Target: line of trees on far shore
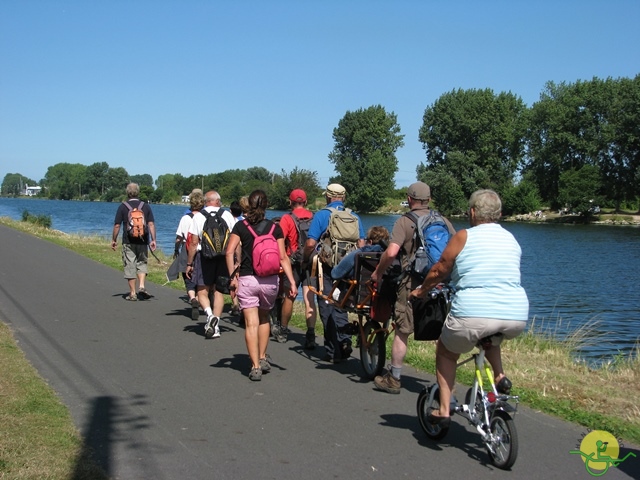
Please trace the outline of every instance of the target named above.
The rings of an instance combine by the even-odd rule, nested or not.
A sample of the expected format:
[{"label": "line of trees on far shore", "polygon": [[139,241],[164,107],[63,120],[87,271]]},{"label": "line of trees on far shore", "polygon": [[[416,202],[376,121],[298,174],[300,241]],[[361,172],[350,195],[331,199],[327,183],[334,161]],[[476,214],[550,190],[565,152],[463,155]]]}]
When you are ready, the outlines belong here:
[{"label": "line of trees on far shore", "polygon": [[[588,214],[596,206],[628,210],[639,210],[640,184],[640,74],[633,79],[625,78],[546,84],[539,101],[528,108],[520,97],[510,92],[495,93],[490,89],[459,89],[444,94],[425,110],[418,136],[427,157],[416,165],[416,179],[429,183],[437,209],[448,215],[464,213],[470,193],[480,188],[492,188],[502,196],[504,214],[527,213],[545,208],[562,209]],[[274,208],[286,210],[288,194],[293,188],[304,188],[310,199],[323,195],[316,171],[298,168],[276,172],[260,166],[199,175],[163,174],[154,180],[149,174],[131,175],[122,167],[112,168],[105,162],[88,165],[59,163],[48,168],[44,178],[36,182],[17,173],[7,173],[2,183],[2,195],[19,195],[21,186],[39,184],[42,188],[40,195],[49,198],[118,201],[123,197],[126,184],[132,181],[140,184],[142,197],[153,202],[178,202],[194,188],[216,189],[227,204],[259,187],[266,191]],[[334,146],[327,159],[334,164],[336,175],[329,180],[343,184],[347,190],[347,205],[361,212],[377,211],[390,198],[403,199],[405,189],[395,189],[395,176],[398,170],[397,152],[405,140],[395,114],[378,105],[347,112],[333,131]]]}]

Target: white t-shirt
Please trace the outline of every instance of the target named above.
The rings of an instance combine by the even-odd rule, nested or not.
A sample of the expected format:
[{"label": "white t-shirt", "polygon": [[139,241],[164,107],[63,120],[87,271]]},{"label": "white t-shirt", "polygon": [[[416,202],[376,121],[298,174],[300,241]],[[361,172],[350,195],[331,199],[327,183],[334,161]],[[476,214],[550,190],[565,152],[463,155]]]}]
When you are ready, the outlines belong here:
[{"label": "white t-shirt", "polygon": [[[193,235],[197,235],[201,239],[204,225],[206,218],[201,212],[197,212],[194,216],[188,231]],[[222,217],[228,225],[230,231],[232,231],[235,225],[236,221],[233,216],[228,210],[223,210]],[[203,209],[211,213],[217,212],[221,207],[208,206]]]},{"label": "white t-shirt", "polygon": [[189,214],[185,214],[180,220],[178,227],[176,231],[176,237],[181,237],[184,243],[188,237],[189,229],[191,225],[192,221],[192,216]]}]

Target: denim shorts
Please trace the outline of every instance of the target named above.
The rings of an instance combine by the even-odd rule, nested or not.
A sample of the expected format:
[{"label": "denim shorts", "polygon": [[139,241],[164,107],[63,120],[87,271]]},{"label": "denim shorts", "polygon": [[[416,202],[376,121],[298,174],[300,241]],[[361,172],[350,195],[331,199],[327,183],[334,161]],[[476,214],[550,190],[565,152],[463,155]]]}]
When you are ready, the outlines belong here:
[{"label": "denim shorts", "polygon": [[239,276],[237,297],[239,302],[240,309],[254,308],[256,307],[262,310],[270,310],[274,307],[278,292],[279,284],[279,276],[275,275],[260,277],[251,275]]},{"label": "denim shorts", "polygon": [[511,339],[516,337],[523,331],[526,326],[526,321],[518,321],[473,317],[455,317],[449,314],[444,324],[440,338],[445,347],[451,352],[460,354],[470,352],[482,338],[488,337],[502,332],[502,337],[497,337],[492,339],[492,345],[496,346],[500,344],[503,339]]}]

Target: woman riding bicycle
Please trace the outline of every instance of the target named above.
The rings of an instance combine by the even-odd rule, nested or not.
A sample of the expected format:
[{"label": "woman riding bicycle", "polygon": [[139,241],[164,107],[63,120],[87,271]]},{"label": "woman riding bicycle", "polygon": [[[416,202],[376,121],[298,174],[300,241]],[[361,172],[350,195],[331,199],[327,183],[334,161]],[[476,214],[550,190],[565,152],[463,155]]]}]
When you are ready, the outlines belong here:
[{"label": "woman riding bicycle", "polygon": [[446,425],[450,420],[450,400],[455,381],[457,362],[460,354],[471,351],[481,339],[500,334],[492,338],[492,345],[485,351],[486,358],[492,366],[498,392],[508,394],[512,384],[504,374],[501,359],[500,343],[503,338],[510,339],[520,334],[526,326],[529,305],[526,293],[520,284],[520,267],[521,249],[514,237],[497,223],[501,215],[501,200],[493,190],[478,190],[471,195],[469,202],[469,219],[471,228],[458,231],[449,242],[440,259],[432,268],[421,286],[411,292],[411,297],[423,297],[439,283],[451,276],[451,284],[455,290],[450,313],[446,320],[436,347],[436,376],[440,391],[440,410],[438,414],[430,413],[427,419],[428,423]]}]

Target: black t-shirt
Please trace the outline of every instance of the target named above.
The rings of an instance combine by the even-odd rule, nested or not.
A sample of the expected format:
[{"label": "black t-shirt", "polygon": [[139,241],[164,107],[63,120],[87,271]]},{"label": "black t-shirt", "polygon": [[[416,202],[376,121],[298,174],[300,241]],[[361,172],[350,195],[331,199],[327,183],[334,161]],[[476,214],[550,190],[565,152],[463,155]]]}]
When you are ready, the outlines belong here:
[{"label": "black t-shirt", "polygon": [[[231,233],[238,235],[240,239],[242,252],[239,273],[240,276],[255,275],[253,268],[253,262],[252,255],[254,238],[243,221],[238,221],[234,227]],[[265,219],[255,225],[250,225],[258,236],[268,233],[274,223],[270,220]],[[283,231],[279,225],[275,224],[273,235],[277,239],[284,239]]]},{"label": "black t-shirt", "polygon": [[[122,244],[138,244],[149,243],[149,237],[150,233],[147,227],[147,234],[146,239],[142,239],[130,238],[128,234],[128,215],[129,211],[126,205],[121,202],[117,211],[114,222],[115,225],[123,225]],[[145,221],[147,225],[151,222],[154,222],[154,218],[153,213],[148,203],[146,201],[142,207],[142,211],[145,217]],[[137,208],[142,201],[138,199],[130,199],[126,201],[133,208]]]}]

